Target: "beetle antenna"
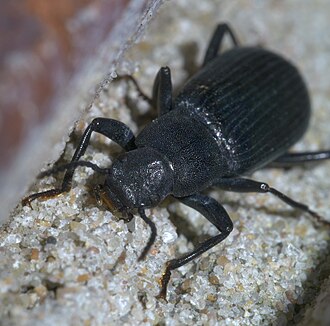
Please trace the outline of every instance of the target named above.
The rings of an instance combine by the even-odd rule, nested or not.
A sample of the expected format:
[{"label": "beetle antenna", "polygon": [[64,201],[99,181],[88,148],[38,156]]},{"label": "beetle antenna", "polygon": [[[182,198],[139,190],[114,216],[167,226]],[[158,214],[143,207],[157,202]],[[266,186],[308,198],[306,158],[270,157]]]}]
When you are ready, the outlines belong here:
[{"label": "beetle antenna", "polygon": [[157,230],[155,224],[146,216],[145,211],[141,208],[139,208],[138,211],[140,215],[140,216],[144,221],[144,222],[148,224],[151,230],[151,234],[147,244],[143,250],[141,254],[138,259],[138,261],[144,260],[151,247],[154,243],[157,235]]},{"label": "beetle antenna", "polygon": [[109,170],[108,168],[102,168],[95,164],[91,162],[87,161],[74,161],[76,162],[72,162],[55,167],[40,173],[38,177],[41,178],[67,170],[73,170],[78,167],[82,166],[83,167],[87,167],[92,169],[96,172],[102,174],[108,174]]}]

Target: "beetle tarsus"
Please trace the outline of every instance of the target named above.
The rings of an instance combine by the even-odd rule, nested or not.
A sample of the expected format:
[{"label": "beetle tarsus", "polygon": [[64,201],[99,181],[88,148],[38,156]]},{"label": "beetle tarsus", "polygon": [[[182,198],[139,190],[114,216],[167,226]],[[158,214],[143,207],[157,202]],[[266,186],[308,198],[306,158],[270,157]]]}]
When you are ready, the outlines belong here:
[{"label": "beetle tarsus", "polygon": [[171,263],[176,260],[171,260],[166,263],[166,267],[164,272],[161,277],[159,281],[161,288],[161,289],[159,293],[156,297],[158,299],[162,299],[166,301],[167,303],[167,287],[170,280],[171,274],[171,270],[175,268],[172,268]]}]

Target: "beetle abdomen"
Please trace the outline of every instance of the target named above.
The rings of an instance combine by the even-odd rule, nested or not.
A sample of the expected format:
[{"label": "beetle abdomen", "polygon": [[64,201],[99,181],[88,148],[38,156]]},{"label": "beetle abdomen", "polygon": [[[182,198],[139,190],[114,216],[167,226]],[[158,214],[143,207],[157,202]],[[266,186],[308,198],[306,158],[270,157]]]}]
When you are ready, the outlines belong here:
[{"label": "beetle abdomen", "polygon": [[189,80],[176,99],[174,107],[202,121],[213,134],[216,139],[221,152],[227,152],[228,160],[232,174],[244,174],[265,165],[281,155],[301,137],[307,128],[310,115],[310,104],[307,90],[303,80],[296,68],[280,56],[260,48],[235,48],[215,58]]}]

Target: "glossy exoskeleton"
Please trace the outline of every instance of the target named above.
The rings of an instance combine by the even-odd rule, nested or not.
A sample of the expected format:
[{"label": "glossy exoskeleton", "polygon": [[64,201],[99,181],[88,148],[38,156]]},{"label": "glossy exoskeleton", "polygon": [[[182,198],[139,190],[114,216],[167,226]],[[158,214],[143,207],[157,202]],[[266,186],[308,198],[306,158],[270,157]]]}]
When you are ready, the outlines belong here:
[{"label": "glossy exoskeleton", "polygon": [[[212,198],[200,193],[213,185],[227,191],[271,193],[292,207],[308,213],[319,222],[329,224],[307,206],[292,199],[267,184],[241,177],[267,165],[283,167],[330,158],[330,151],[288,153],[289,148],[298,141],[306,131],[311,113],[309,96],[304,82],[296,67],[280,56],[259,47],[240,47],[234,34],[227,24],[219,24],[213,34],[200,70],[188,80],[176,98],[172,99],[172,86],[169,67],[160,68],[155,80],[151,102],[158,111],[158,117],[145,127],[136,139],[127,125],[113,119],[95,118],[85,131],[70,163],[63,167],[67,169],[61,188],[33,194],[22,202],[26,204],[37,198],[48,198],[70,190],[74,171],[77,166],[87,166],[105,175],[105,181],[98,191],[99,196],[109,207],[113,207],[132,218],[132,212],[137,209],[139,214],[151,229],[151,236],[139,259],[144,258],[155,240],[156,234],[155,224],[145,215],[145,208],[156,206],[170,195],[201,213],[219,230],[219,234],[205,241],[191,252],[168,262],[161,280],[162,287],[159,296],[166,299],[166,291],[172,270],[189,262],[225,239],[233,229],[233,223],[222,205]],[[111,167],[102,169],[92,163],[79,160],[86,151],[92,132],[100,133],[122,146],[127,151],[117,158]],[[221,53],[222,40],[227,33],[235,46],[229,50]]]}]

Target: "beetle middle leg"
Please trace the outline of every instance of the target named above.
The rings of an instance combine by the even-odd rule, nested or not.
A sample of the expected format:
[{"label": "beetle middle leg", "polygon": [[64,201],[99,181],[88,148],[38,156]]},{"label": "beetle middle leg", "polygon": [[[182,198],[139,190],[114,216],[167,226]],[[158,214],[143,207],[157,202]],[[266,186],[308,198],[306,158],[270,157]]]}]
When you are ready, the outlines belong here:
[{"label": "beetle middle leg", "polygon": [[233,228],[233,224],[228,214],[222,205],[213,198],[200,194],[193,195],[181,198],[176,198],[184,204],[195,209],[210,221],[221,233],[205,241],[194,250],[180,257],[167,262],[165,271],[162,276],[161,281],[161,290],[158,296],[158,298],[166,299],[166,292],[168,283],[171,275],[171,271],[180,267],[191,261],[221,242],[229,235]]},{"label": "beetle middle leg", "polygon": [[[92,133],[95,132],[102,134],[108,138],[111,139],[117,143],[127,151],[135,148],[135,138],[132,131],[123,123],[117,120],[102,118],[95,118],[86,129],[74,154],[72,158],[71,163],[77,162],[84,154],[89,144],[90,138]],[[34,200],[38,198],[43,199],[48,199],[59,195],[70,190],[73,176],[76,167],[73,163],[72,167],[68,167],[63,179],[61,187],[33,194],[23,199],[22,204],[25,205],[29,205]]]},{"label": "beetle middle leg", "polygon": [[287,196],[274,188],[270,187],[267,183],[260,182],[249,179],[243,178],[223,178],[215,181],[212,185],[220,188],[227,191],[240,192],[270,193],[274,195],[287,204],[292,207],[308,213],[315,219],[320,223],[330,226],[330,222],[327,221],[322,217],[312,210],[306,205],[302,203],[296,201]]}]

